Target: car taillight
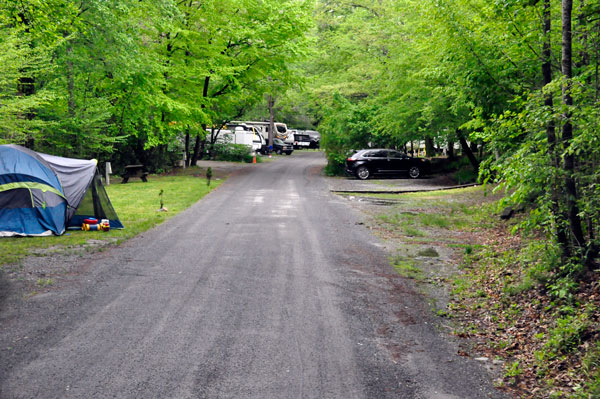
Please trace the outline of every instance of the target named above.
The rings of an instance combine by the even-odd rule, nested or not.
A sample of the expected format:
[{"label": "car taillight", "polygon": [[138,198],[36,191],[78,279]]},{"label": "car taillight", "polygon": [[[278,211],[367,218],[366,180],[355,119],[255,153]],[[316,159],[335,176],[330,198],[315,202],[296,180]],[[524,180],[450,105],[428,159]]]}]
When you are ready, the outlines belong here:
[{"label": "car taillight", "polygon": [[351,162],[353,162],[355,160],[351,157],[349,157],[349,159],[348,157],[346,161]]}]

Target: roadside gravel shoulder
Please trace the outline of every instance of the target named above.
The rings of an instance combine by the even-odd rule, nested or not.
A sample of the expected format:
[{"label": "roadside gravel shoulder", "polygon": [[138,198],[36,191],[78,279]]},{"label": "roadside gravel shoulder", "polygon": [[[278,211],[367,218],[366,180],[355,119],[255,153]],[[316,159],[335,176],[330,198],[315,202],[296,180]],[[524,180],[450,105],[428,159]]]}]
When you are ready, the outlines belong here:
[{"label": "roadside gravel shoulder", "polygon": [[[440,210],[429,208],[427,202],[407,198],[403,193],[422,193],[425,199],[429,192],[455,189],[458,185],[448,176],[443,175],[421,179],[371,179],[364,181],[352,178],[332,177],[327,179],[330,190],[363,216],[363,224],[376,236],[382,240],[384,250],[389,254],[392,265],[411,287],[422,294],[430,309],[432,318],[448,341],[455,345],[458,356],[470,357],[481,364],[489,373],[491,378],[499,384],[502,379],[502,362],[479,355],[473,351],[475,343],[463,338],[459,332],[462,327],[449,317],[448,306],[451,301],[452,284],[454,277],[459,274],[465,248],[477,242],[476,232],[468,230],[441,228],[437,226],[426,226],[410,223],[421,214],[435,214]],[[493,200],[495,196],[485,196],[481,192],[467,195],[462,194],[456,197],[456,204],[467,206]],[[376,192],[398,194],[377,195]],[[389,219],[400,219],[390,223]]]}]

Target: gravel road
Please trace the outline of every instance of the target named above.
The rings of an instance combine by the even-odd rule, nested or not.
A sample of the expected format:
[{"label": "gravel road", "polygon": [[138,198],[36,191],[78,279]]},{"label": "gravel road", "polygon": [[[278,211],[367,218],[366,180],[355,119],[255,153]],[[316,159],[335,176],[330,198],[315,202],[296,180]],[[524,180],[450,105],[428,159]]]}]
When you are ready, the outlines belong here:
[{"label": "gravel road", "polygon": [[[388,256],[377,239],[362,224],[362,216],[330,191],[331,186],[319,173],[325,161],[321,152],[295,152],[292,156],[245,168],[197,204],[155,229],[82,262],[76,283],[45,294],[19,300],[0,294],[0,398],[391,398],[472,399],[504,397],[493,388],[490,377],[478,362],[457,355],[457,347],[442,334],[422,297],[389,266]],[[0,287],[10,292],[10,282],[0,280]]]}]

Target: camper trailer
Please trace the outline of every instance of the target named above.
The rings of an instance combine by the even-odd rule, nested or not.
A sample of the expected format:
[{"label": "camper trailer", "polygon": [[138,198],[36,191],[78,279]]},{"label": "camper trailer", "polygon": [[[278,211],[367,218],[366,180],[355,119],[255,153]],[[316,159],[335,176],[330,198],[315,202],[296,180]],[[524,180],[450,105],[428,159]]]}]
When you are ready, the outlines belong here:
[{"label": "camper trailer", "polygon": [[[242,124],[256,128],[260,130],[260,132],[268,143],[270,121],[232,121],[231,124]],[[293,135],[288,129],[286,124],[279,122],[275,122],[275,131],[273,137],[278,138],[287,143],[293,145]]]},{"label": "camper trailer", "polygon": [[[264,144],[264,139],[257,129],[252,128],[251,126],[247,126],[240,124],[228,124],[225,129],[221,129],[218,134],[216,142],[221,143],[241,144],[249,147],[254,151],[262,151]],[[211,132],[208,128],[207,132]]]}]

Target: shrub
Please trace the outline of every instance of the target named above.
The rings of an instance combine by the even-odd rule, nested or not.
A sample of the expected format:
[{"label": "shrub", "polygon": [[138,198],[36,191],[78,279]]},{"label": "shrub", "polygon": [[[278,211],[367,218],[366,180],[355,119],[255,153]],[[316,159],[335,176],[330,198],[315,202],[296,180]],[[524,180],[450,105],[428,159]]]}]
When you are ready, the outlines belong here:
[{"label": "shrub", "polygon": [[328,151],[326,154],[327,155],[328,163],[324,170],[325,174],[329,176],[340,176],[344,175],[345,171],[345,161],[347,157],[346,153],[341,153]]},{"label": "shrub", "polygon": [[242,162],[251,163],[253,160],[252,150],[247,146],[242,144],[220,143],[215,143],[212,149],[212,155],[213,159],[223,161],[238,162]]},{"label": "shrub", "polygon": [[458,184],[464,184],[473,183],[477,182],[478,176],[477,172],[471,167],[466,167],[457,171],[455,175]]}]

